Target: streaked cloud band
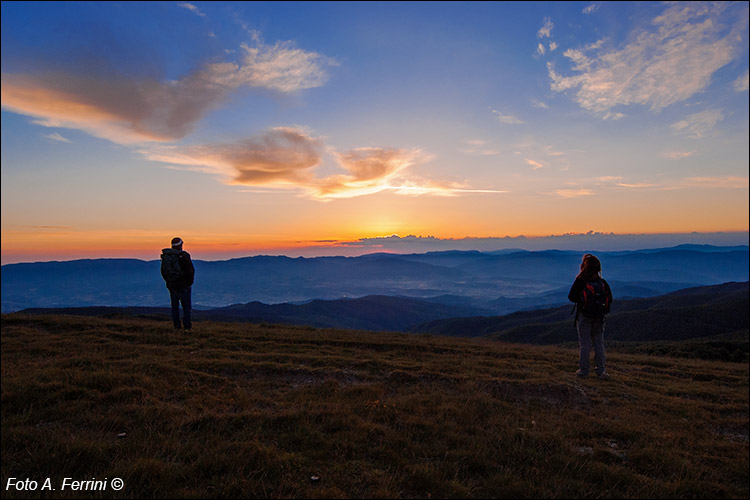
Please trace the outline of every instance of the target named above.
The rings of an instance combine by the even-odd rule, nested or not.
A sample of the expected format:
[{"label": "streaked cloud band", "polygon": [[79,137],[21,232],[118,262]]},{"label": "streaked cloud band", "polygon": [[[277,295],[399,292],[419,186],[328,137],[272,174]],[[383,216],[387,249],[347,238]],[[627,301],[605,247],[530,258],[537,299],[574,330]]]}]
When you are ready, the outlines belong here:
[{"label": "streaked cloud band", "polygon": [[123,76],[106,76],[68,72],[52,72],[29,74],[2,74],[2,105],[3,109],[35,118],[37,124],[52,127],[61,127],[82,130],[92,135],[120,144],[177,141],[191,132],[195,124],[210,111],[224,104],[233,91],[242,87],[265,89],[287,94],[324,85],[328,78],[327,68],[336,64],[334,60],[316,53],[297,48],[289,41],[268,46],[259,43],[254,46],[243,44],[240,61],[209,64],[176,81],[159,81],[151,79],[139,79]]},{"label": "streaked cloud band", "polygon": [[[388,191],[404,195],[433,195],[452,196],[468,193],[502,193],[502,190],[476,189],[460,184],[421,178],[410,171],[410,167],[429,160],[430,156],[420,149],[366,147],[340,152],[326,145],[322,139],[314,137],[302,129],[290,127],[277,127],[266,131],[259,136],[231,143],[190,146],[156,145],[139,151],[148,159],[218,175],[223,182],[233,185],[274,188],[299,189],[312,198],[320,200],[355,197]],[[324,163],[326,151],[341,172],[326,176],[317,176],[316,169]]]}]

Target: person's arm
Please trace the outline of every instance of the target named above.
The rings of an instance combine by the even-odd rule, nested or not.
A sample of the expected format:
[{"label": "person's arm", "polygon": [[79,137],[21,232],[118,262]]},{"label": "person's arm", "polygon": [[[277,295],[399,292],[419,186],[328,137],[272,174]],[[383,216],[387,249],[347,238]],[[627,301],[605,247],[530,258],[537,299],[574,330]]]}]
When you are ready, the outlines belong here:
[{"label": "person's arm", "polygon": [[581,292],[585,286],[584,281],[577,277],[571,287],[568,297],[569,301],[574,303],[578,303],[580,299]]},{"label": "person's arm", "polygon": [[190,256],[188,252],[183,252],[182,257],[182,264],[183,272],[188,281],[188,285],[191,286],[194,282],[195,269]]}]

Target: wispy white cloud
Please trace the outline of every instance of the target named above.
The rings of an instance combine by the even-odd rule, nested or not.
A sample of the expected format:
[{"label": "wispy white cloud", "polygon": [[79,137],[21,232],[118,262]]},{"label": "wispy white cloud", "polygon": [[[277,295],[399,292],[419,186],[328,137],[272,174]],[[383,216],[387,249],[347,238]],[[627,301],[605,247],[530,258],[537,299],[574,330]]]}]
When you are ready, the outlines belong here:
[{"label": "wispy white cloud", "polygon": [[603,176],[589,180],[577,182],[573,181],[566,183],[566,187],[542,194],[552,195],[564,198],[576,198],[597,195],[605,195],[609,192],[626,190],[631,191],[679,191],[689,189],[708,189],[712,190],[719,189],[748,189],[749,177],[726,175],[728,176],[702,176],[677,179],[671,182],[653,182],[646,180],[631,180],[621,176]]},{"label": "wispy white cloud", "polygon": [[740,92],[747,91],[750,87],[750,74],[749,70],[745,70],[745,73],[737,78],[734,82],[733,86],[736,92]]},{"label": "wispy white cloud", "polygon": [[597,186],[601,189],[609,189],[618,188],[641,190],[680,190],[688,188],[725,189],[748,189],[748,177],[734,176],[729,175],[727,176],[703,176],[683,178],[670,183],[638,182],[626,181],[623,177],[615,176],[601,177],[597,179]]},{"label": "wispy white cloud", "polygon": [[549,107],[545,102],[538,100],[535,99],[531,101],[532,106],[536,108],[545,109],[549,109]]},{"label": "wispy white cloud", "polygon": [[189,3],[181,3],[177,5],[180,7],[185,8],[202,17],[206,17],[206,14],[201,11],[198,7],[193,4]]},{"label": "wispy white cloud", "polygon": [[705,136],[711,132],[719,121],[723,119],[722,110],[714,109],[693,114],[671,125],[672,130],[676,133],[685,135],[691,138],[699,139]]},{"label": "wispy white cloud", "polygon": [[574,63],[573,70],[578,71],[587,71],[593,63],[592,59],[586,56],[582,50],[568,49],[562,54],[569,59]]},{"label": "wispy white cloud", "polygon": [[607,120],[617,120],[622,119],[626,115],[620,112],[615,112],[607,111],[602,117],[602,119]]},{"label": "wispy white cloud", "polygon": [[2,109],[33,117],[41,125],[84,130],[92,135],[122,144],[145,142],[168,142],[183,138],[207,112],[225,103],[232,91],[241,88],[255,88],[268,89],[287,94],[324,85],[328,78],[327,67],[337,64],[333,60],[319,54],[296,48],[292,42],[279,42],[271,46],[242,44],[239,62],[212,63],[177,81],[163,81],[83,74],[79,72],[53,72],[29,74],[2,74]]},{"label": "wispy white cloud", "polygon": [[741,31],[747,27],[743,20],[736,20],[729,30],[725,30],[726,16],[722,16],[727,7],[725,3],[680,2],[668,4],[664,12],[652,20],[652,26],[640,29],[628,36],[629,43],[619,49],[607,50],[599,43],[580,49],[569,49],[563,53],[573,64],[572,71],[577,74],[567,75],[557,72],[552,61],[547,64],[552,90],[559,92],[576,89],[575,100],[583,108],[605,116],[614,106],[645,105],[656,111],[687,99],[706,88],[715,72],[730,62],[738,53]]},{"label": "wispy white cloud", "polygon": [[628,182],[621,176],[604,176],[597,179],[600,186],[607,187],[635,189],[644,189],[657,187],[657,185],[652,183],[636,182]]},{"label": "wispy white cloud", "polygon": [[[549,17],[543,18],[543,24],[541,28],[537,31],[537,38],[541,39],[550,38],[552,30],[554,27],[554,25]],[[538,42],[536,50],[534,57],[540,57],[545,55],[547,50],[543,40]],[[554,51],[558,46],[553,42],[549,45],[550,51]]]},{"label": "wispy white cloud", "polygon": [[566,152],[554,149],[552,146],[544,146],[543,150],[546,155],[553,157],[559,157],[564,156],[567,154]]},{"label": "wispy white cloud", "polygon": [[487,141],[480,139],[470,139],[463,141],[466,145],[466,147],[462,147],[461,151],[468,154],[472,154],[486,156],[493,156],[501,153],[497,150],[487,146]]},{"label": "wispy white cloud", "polygon": [[486,141],[482,139],[468,139],[464,141],[464,142],[472,146],[484,146],[486,143]]},{"label": "wispy white cloud", "polygon": [[616,182],[620,182],[624,179],[623,178],[622,176],[602,176],[596,179],[598,180],[598,181],[603,183]]},{"label": "wispy white cloud", "polygon": [[583,14],[590,14],[596,12],[599,8],[601,4],[599,2],[595,2],[585,7],[582,11]]},{"label": "wispy white cloud", "polygon": [[534,171],[538,171],[543,169],[546,171],[567,171],[571,165],[571,155],[575,156],[580,151],[563,149],[553,144],[542,144],[531,138],[527,139],[514,145],[512,152],[518,158],[518,162],[529,167]]},{"label": "wispy white cloud", "polygon": [[594,195],[594,191],[587,189],[581,188],[583,189],[559,189],[554,192],[559,196],[565,198],[575,198]]},{"label": "wispy white cloud", "polygon": [[654,183],[646,182],[635,182],[627,180],[621,176],[602,176],[597,178],[580,182],[570,182],[566,183],[569,187],[558,189],[551,193],[543,193],[550,195],[555,195],[562,198],[579,198],[597,195],[602,195],[615,190],[650,191],[656,189],[663,189],[663,186]]},{"label": "wispy white cloud", "polygon": [[524,122],[518,118],[514,116],[505,114],[491,107],[490,106],[490,111],[497,116],[498,119],[501,123],[514,125],[517,124],[523,124]]},{"label": "wispy white cloud", "polygon": [[549,17],[544,18],[542,27],[538,30],[537,35],[538,38],[551,38],[551,32],[554,27],[553,23]]},{"label": "wispy white cloud", "polygon": [[527,158],[525,158],[525,162],[529,165],[535,170],[543,168],[548,165],[547,162],[534,160]]},{"label": "wispy white cloud", "polygon": [[325,67],[338,65],[336,61],[316,53],[296,48],[293,42],[279,42],[272,46],[252,46],[243,43],[241,47],[243,54],[241,63],[220,63],[209,65],[201,76],[212,83],[234,88],[245,86],[263,88],[289,93],[324,85],[329,77]]},{"label": "wispy white cloud", "polygon": [[693,151],[665,151],[660,154],[660,157],[672,160],[677,160],[687,158],[691,156],[696,152]]},{"label": "wispy white cloud", "polygon": [[53,141],[67,143],[71,143],[72,141],[66,138],[60,134],[56,132],[50,134],[46,134],[45,137]]},{"label": "wispy white cloud", "polygon": [[[663,190],[668,188],[657,183],[640,181],[633,181],[621,176],[600,176],[600,177],[583,181],[573,181],[566,183],[569,187],[567,187],[555,190],[552,194],[565,198],[576,198],[608,193],[615,190],[620,191],[626,190],[635,191],[644,191]],[[677,189],[680,187],[672,185],[667,189]]]}]

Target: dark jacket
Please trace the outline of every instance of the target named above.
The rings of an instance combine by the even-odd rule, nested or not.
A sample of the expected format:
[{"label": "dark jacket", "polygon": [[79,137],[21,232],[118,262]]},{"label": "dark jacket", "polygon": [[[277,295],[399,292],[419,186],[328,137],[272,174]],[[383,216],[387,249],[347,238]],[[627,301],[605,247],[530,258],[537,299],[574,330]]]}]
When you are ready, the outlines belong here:
[{"label": "dark jacket", "polygon": [[[579,276],[578,276],[573,283],[569,292],[568,297],[569,301],[580,305],[582,291],[583,291],[588,281]],[[604,287],[609,298],[609,302],[611,303],[613,299],[611,289],[608,283],[602,278],[598,278],[604,283]]]},{"label": "dark jacket", "polygon": [[165,274],[164,267],[162,264],[161,274],[166,283],[166,288],[173,290],[182,290],[192,286],[194,282],[195,271],[189,252],[177,250],[170,248],[166,248],[162,250],[162,261],[167,256],[177,255],[181,269],[180,276],[176,281],[170,282]]}]

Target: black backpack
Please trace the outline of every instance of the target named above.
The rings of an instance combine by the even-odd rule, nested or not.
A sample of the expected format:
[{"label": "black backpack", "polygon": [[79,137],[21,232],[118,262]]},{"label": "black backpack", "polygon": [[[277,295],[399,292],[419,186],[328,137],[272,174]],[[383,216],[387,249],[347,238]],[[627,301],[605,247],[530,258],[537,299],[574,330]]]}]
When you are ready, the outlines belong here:
[{"label": "black backpack", "polygon": [[179,258],[181,254],[174,252],[176,253],[163,253],[161,256],[161,264],[162,274],[168,286],[177,282],[182,277],[182,270]]},{"label": "black backpack", "polygon": [[596,318],[603,318],[610,310],[610,306],[611,302],[610,295],[607,291],[607,287],[603,279],[599,279],[594,281],[586,282],[585,286],[582,291],[578,305],[578,309],[580,313],[587,317]]}]

